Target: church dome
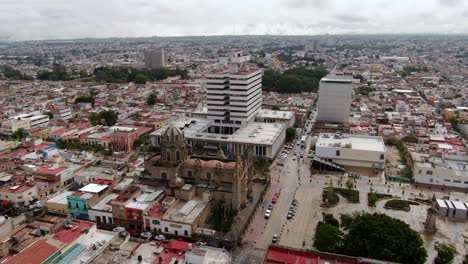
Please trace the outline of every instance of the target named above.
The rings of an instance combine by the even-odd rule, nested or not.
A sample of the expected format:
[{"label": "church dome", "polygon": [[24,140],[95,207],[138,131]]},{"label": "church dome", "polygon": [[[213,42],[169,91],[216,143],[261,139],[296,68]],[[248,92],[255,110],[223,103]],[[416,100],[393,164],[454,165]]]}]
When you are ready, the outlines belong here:
[{"label": "church dome", "polygon": [[169,143],[173,144],[174,143],[183,142],[184,140],[184,136],[181,130],[174,125],[175,124],[170,124],[167,129],[166,129],[162,135],[162,141],[165,143]]},{"label": "church dome", "polygon": [[169,186],[172,188],[180,188],[184,186],[185,184],[184,180],[180,177],[177,175],[171,179],[169,183]]}]

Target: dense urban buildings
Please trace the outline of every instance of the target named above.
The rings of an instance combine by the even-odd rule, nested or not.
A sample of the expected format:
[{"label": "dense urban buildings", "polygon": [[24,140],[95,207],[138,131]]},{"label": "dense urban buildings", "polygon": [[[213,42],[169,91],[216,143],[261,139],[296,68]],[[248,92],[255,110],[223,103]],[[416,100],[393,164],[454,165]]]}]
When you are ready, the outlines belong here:
[{"label": "dense urban buildings", "polygon": [[[442,244],[459,252],[452,263],[463,263],[466,246],[468,171],[467,138],[468,133],[467,38],[463,36],[361,35],[281,36],[235,36],[160,37],[117,39],[87,39],[0,43],[0,263],[13,263],[221,263],[329,262],[334,263],[426,263],[435,260]],[[377,240],[367,234],[381,234],[387,238]],[[398,254],[385,255],[380,246]]]}]

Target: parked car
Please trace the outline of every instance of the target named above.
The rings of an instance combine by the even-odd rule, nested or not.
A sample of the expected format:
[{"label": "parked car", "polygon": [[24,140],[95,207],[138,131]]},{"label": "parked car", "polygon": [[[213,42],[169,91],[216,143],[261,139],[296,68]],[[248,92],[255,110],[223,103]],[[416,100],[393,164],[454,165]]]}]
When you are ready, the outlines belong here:
[{"label": "parked car", "polygon": [[269,219],[269,218],[271,215],[271,211],[269,210],[267,210],[264,215],[265,219]]},{"label": "parked car", "polygon": [[278,234],[274,234],[272,239],[272,243],[277,243],[278,241]]},{"label": "parked car", "polygon": [[268,210],[273,210],[273,204],[271,204],[268,206]]},{"label": "parked car", "polygon": [[165,240],[165,236],[163,235],[158,235],[154,236],[154,239],[158,241],[164,241]]},{"label": "parked car", "polygon": [[287,217],[288,220],[292,218],[292,215],[290,214],[288,214]]},{"label": "parked car", "polygon": [[276,196],[274,197],[273,197],[272,202],[273,204],[277,204],[276,203],[278,199]]},{"label": "parked car", "polygon": [[143,231],[145,232],[140,233],[140,238],[145,239],[150,239],[153,235],[152,233],[148,231]]},{"label": "parked car", "polygon": [[119,226],[117,227],[116,227],[112,230],[115,232],[127,231],[126,230],[124,227]]}]

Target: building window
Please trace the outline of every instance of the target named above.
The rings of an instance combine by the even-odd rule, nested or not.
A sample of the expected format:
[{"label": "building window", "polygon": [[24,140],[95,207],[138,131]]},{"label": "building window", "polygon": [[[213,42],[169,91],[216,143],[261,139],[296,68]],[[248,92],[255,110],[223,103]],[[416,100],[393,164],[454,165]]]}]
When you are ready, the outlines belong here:
[{"label": "building window", "polygon": [[162,179],[167,179],[167,173],[166,172],[162,172],[161,175]]},{"label": "building window", "polygon": [[418,173],[421,174],[422,172],[422,170],[419,170]]},{"label": "building window", "polygon": [[192,176],[192,171],[188,170],[190,171],[187,171],[187,177],[192,177],[193,175]]},{"label": "building window", "polygon": [[431,177],[430,182],[433,182],[433,179]]},{"label": "building window", "polygon": [[184,230],[184,236],[188,236],[188,231],[186,230]]},{"label": "building window", "polygon": [[158,225],[161,223],[157,220],[154,220],[152,221],[154,225]]},{"label": "building window", "polygon": [[170,152],[168,152],[166,153],[167,159],[167,161],[170,161],[171,160],[170,156]]},{"label": "building window", "polygon": [[176,151],[176,160],[179,161],[180,159],[180,152],[178,151]]},{"label": "building window", "polygon": [[385,156],[384,158],[384,154],[380,154],[380,160],[384,160]]},{"label": "building window", "polygon": [[168,228],[166,226],[164,229],[165,232],[168,232]]},{"label": "building window", "polygon": [[211,180],[211,173],[209,172],[208,171],[206,175],[208,180]]},{"label": "building window", "polygon": [[457,183],[461,183],[461,181],[459,180],[455,180],[452,182]]},{"label": "building window", "polygon": [[340,150],[336,150],[336,156],[340,156]]},{"label": "building window", "polygon": [[451,180],[449,179],[444,179],[445,182],[451,182]]},{"label": "building window", "polygon": [[178,141],[178,135],[175,135],[175,141]]},{"label": "building window", "polygon": [[96,216],[96,222],[99,223],[101,222],[101,220],[100,216]]},{"label": "building window", "polygon": [[426,173],[428,175],[433,175],[433,171],[431,170],[427,170]]}]

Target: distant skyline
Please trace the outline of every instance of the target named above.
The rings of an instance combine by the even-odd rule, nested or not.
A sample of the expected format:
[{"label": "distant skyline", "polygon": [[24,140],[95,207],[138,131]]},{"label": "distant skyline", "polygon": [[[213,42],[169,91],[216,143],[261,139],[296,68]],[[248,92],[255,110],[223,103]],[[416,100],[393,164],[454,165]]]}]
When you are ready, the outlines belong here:
[{"label": "distant skyline", "polygon": [[468,1],[464,0],[286,0],[176,0],[82,0],[78,1],[58,0],[0,0],[0,40],[32,40],[121,37],[180,36],[223,35],[299,35],[338,34],[421,33],[468,33]]}]

